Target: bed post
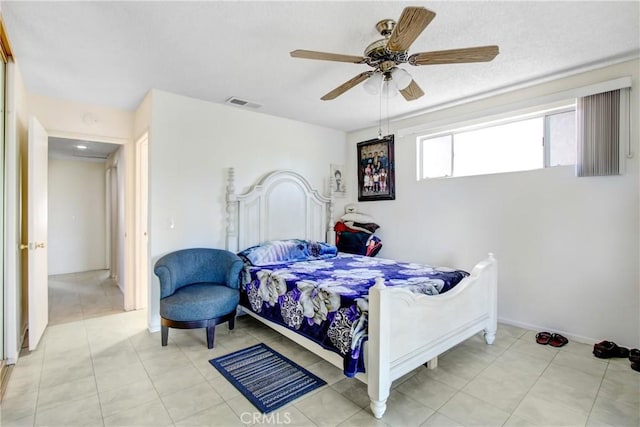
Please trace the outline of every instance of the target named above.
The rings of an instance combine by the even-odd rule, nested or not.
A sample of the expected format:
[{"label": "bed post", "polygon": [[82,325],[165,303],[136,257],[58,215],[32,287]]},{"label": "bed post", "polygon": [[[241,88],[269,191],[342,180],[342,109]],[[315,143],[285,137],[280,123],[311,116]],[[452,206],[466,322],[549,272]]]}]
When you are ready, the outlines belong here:
[{"label": "bed post", "polygon": [[385,291],[384,278],[377,278],[374,286],[369,290],[368,347],[365,355],[367,361],[366,370],[368,378],[368,394],[370,398],[370,408],[376,418],[381,418],[386,410],[386,402],[390,392],[391,381],[390,374],[390,351],[389,347],[390,339],[390,327],[388,295]]},{"label": "bed post", "polygon": [[230,167],[228,171],[226,191],[226,209],[227,213],[226,236],[226,249],[232,252],[238,252],[237,216],[237,201],[235,193],[234,180],[234,168]]},{"label": "bed post", "polygon": [[326,241],[331,244],[335,244],[335,234],[333,228],[333,221],[334,199],[334,190],[335,178],[332,176],[330,176],[329,185],[329,200],[327,208],[327,222]]},{"label": "bed post", "polygon": [[489,271],[486,277],[489,283],[487,284],[489,288],[489,318],[487,326],[484,330],[484,339],[487,344],[493,344],[497,330],[497,273],[498,265],[493,253],[489,253],[486,261],[487,263],[486,267]]}]

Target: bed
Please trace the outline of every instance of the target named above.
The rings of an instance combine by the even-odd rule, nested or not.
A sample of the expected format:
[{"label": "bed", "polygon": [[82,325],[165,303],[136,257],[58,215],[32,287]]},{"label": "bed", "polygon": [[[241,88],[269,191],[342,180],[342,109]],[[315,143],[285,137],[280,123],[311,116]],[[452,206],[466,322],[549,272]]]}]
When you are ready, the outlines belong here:
[{"label": "bed", "polygon": [[[368,286],[367,305],[367,337],[358,356],[364,365],[364,372],[352,371],[355,377],[366,383],[372,412],[377,419],[384,415],[392,382],[427,362],[430,369],[437,368],[437,356],[479,332],[483,332],[488,345],[494,342],[497,326],[497,262],[490,253],[487,258],[479,262],[444,293],[429,295],[401,286],[396,286],[384,275],[372,278],[375,284]],[[228,251],[239,252],[266,241],[283,241],[295,239],[306,242],[331,242],[333,232],[332,221],[333,211],[332,194],[325,196],[313,188],[306,178],[294,171],[278,170],[265,175],[245,193],[236,194],[234,182],[235,172],[231,167],[228,173],[226,198],[227,206],[227,227],[226,242]],[[344,356],[328,346],[302,335],[285,323],[271,320],[252,310],[250,297],[244,296],[242,306],[243,311],[341,369],[346,369]],[[435,327],[416,328],[415,325],[439,325]],[[348,258],[354,255],[339,255]]]}]

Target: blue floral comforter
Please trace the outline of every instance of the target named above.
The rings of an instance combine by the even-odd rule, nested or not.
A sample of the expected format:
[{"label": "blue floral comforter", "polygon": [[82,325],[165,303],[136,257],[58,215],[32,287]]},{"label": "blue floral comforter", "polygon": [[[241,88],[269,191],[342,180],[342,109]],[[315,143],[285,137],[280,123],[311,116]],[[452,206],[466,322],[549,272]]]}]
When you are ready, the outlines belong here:
[{"label": "blue floral comforter", "polygon": [[403,287],[417,293],[435,295],[448,291],[469,274],[464,271],[348,254],[339,253],[335,257],[326,259],[284,263],[258,267],[246,263],[243,275],[241,298],[242,305],[263,317],[294,330],[324,347],[344,356],[344,375],[352,377],[358,372],[364,372],[364,361],[361,348],[367,337],[368,291],[378,277],[384,277],[386,286]]}]

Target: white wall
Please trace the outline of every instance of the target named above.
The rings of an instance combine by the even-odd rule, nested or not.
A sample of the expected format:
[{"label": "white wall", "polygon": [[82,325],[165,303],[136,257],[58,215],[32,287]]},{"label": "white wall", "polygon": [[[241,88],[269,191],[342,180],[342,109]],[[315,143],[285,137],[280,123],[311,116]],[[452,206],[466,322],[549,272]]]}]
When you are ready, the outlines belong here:
[{"label": "white wall", "polygon": [[[342,132],[317,126],[194,99],[154,90],[152,97],[152,114],[149,147],[150,183],[150,254],[152,263],[169,251],[190,247],[225,247],[225,191],[228,167],[234,167],[236,172],[236,192],[244,191],[262,175],[276,169],[292,169],[305,175],[315,187],[327,193],[331,163],[344,164],[346,153],[346,135]],[[151,272],[152,281],[149,304],[151,329],[159,329],[159,291],[157,277]]]},{"label": "white wall", "polygon": [[125,144],[132,140],[131,135],[133,124],[134,114],[128,111],[53,98],[29,93],[28,98],[30,113],[36,116],[50,136],[63,137],[73,139],[87,139],[95,141]]},{"label": "white wall", "polygon": [[146,132],[149,130],[150,123],[151,119],[151,107],[152,91],[149,91],[145,96],[137,108],[134,114],[133,127],[133,140],[136,141]]},{"label": "white wall", "polygon": [[105,171],[104,162],[96,162],[50,159],[48,174],[48,259],[49,274],[61,274],[102,269],[106,268],[105,259],[106,238],[105,207]]},{"label": "white wall", "polygon": [[[462,119],[515,102],[628,75],[633,77],[631,138],[636,156],[627,162],[624,176],[588,178],[575,178],[572,167],[480,176],[416,181],[416,135],[395,138],[397,200],[359,203],[360,209],[373,215],[381,225],[379,232],[384,244],[380,256],[406,260],[456,266],[469,269],[489,252],[494,252],[499,262],[499,316],[502,321],[535,329],[555,331],[588,343],[607,338],[623,345],[638,347],[640,343],[639,226],[640,215],[638,159],[640,155],[638,140],[639,94],[638,87],[639,61],[632,61],[464,105],[394,123],[392,131],[422,124]],[[356,163],[356,143],[376,136],[377,128],[350,133],[349,166]]]}]

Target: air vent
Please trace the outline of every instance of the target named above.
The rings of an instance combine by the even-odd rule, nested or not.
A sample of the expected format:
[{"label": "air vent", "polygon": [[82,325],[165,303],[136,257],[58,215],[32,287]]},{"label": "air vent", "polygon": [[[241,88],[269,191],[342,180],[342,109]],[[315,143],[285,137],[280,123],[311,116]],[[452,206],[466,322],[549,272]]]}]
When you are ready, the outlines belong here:
[{"label": "air vent", "polygon": [[232,97],[224,101],[228,104],[241,107],[255,109],[261,108],[261,105],[256,103],[245,100],[236,97]]}]

